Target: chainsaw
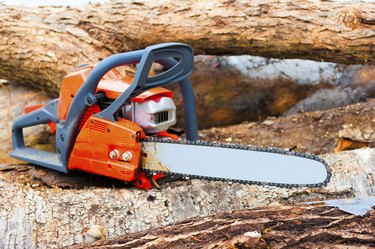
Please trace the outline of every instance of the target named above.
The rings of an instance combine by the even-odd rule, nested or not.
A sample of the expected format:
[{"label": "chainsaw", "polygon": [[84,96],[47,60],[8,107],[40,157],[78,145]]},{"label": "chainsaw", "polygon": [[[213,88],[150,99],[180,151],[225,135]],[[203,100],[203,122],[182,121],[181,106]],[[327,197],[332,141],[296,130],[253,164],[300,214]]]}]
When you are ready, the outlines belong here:
[{"label": "chainsaw", "polygon": [[[211,143],[198,140],[198,134],[194,93],[188,77],[192,73],[194,65],[194,55],[191,47],[181,43],[165,43],[147,47],[142,50],[116,54],[102,60],[96,66],[88,65],[79,66],[62,80],[59,97],[50,101],[44,105],[25,108],[26,113],[15,120],[12,127],[12,139],[13,151],[9,154],[15,158],[58,171],[66,173],[77,170],[134,183],[139,188],[148,189],[159,186],[163,179],[193,178],[285,187],[319,187],[327,184],[331,176],[331,170],[325,161],[311,154],[303,154],[293,151],[274,148],[264,148],[234,144]],[[52,152],[39,150],[25,146],[23,128],[42,124],[49,124],[51,131],[55,135],[56,151]],[[184,102],[186,140],[172,133],[170,128],[176,123],[176,107],[172,98],[172,92],[162,87],[172,83],[178,83]],[[120,71],[118,67],[127,65],[137,65],[134,77]],[[152,66],[155,62],[163,67],[160,73],[153,74]]]}]

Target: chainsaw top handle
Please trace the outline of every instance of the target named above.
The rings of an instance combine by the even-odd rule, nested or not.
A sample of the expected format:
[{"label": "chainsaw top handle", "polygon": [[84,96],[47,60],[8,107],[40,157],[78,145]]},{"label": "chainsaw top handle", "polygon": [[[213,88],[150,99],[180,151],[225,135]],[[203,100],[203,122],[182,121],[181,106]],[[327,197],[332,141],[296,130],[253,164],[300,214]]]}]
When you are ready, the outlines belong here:
[{"label": "chainsaw top handle", "polygon": [[[95,67],[86,80],[87,84],[94,86],[94,92],[102,76],[111,69],[120,65],[134,64],[134,60],[140,59],[137,70],[132,83],[129,88],[125,91],[108,107],[97,115],[103,118],[113,121],[117,120],[116,116],[119,110],[123,105],[127,101],[143,92],[155,87],[177,82],[189,76],[192,72],[194,63],[194,59],[191,47],[183,44],[172,43],[170,44],[165,44],[155,45],[147,48],[143,51],[135,51],[133,55],[119,54],[111,56],[104,60]],[[149,77],[149,72],[154,61],[163,65],[167,65],[168,70],[153,77]],[[139,57],[139,52],[141,53],[142,57]],[[169,67],[168,65],[174,65]]]},{"label": "chainsaw top handle", "polygon": [[[58,155],[64,165],[68,165],[69,157],[79,132],[79,125],[88,107],[97,103],[95,95],[96,90],[100,80],[107,72],[116,67],[138,63],[138,67],[132,83],[111,105],[96,115],[102,118],[113,121],[117,121],[117,114],[120,108],[134,97],[148,90],[157,86],[163,86],[175,82],[179,82],[184,101],[186,125],[187,137],[190,141],[198,138],[195,108],[195,100],[193,92],[188,76],[192,73],[194,64],[194,55],[191,47],[185,44],[179,43],[165,43],[148,47],[143,50],[117,54],[111,56],[98,63],[88,76],[86,80],[80,88],[74,98],[68,111],[66,120],[57,124],[56,137],[56,144]],[[153,62],[159,63],[167,69],[166,71],[150,78],[149,74]]]}]

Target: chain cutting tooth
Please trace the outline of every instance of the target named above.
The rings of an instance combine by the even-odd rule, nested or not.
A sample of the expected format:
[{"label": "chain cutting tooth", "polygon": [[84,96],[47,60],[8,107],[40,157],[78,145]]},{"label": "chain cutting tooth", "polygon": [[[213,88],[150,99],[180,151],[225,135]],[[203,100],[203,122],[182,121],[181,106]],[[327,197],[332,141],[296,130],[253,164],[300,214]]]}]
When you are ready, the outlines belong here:
[{"label": "chain cutting tooth", "polygon": [[293,156],[305,158],[317,161],[322,163],[325,167],[327,171],[327,177],[325,181],[319,184],[286,184],[266,182],[250,181],[231,179],[213,177],[190,175],[182,174],[171,172],[156,170],[142,169],[147,173],[154,173],[167,175],[172,176],[180,176],[184,178],[195,179],[201,179],[215,181],[219,181],[245,184],[263,186],[271,186],[287,188],[304,187],[320,187],[327,186],[330,181],[333,172],[325,160],[313,154],[307,153],[303,154],[295,151],[290,151],[272,147],[267,148],[263,147],[251,146],[246,146],[238,144],[226,144],[215,142],[198,141],[180,140],[168,140],[152,137],[150,138],[146,138],[140,141],[149,142],[167,143],[176,144],[182,144],[215,147],[235,149],[255,151],[263,152],[267,152],[279,154],[285,154]]}]

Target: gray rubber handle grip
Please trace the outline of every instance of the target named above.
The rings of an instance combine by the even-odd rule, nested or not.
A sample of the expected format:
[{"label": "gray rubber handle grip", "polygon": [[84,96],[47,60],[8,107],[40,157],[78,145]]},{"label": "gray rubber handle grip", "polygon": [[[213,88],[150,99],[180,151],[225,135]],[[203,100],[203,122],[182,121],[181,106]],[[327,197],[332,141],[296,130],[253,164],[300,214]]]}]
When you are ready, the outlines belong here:
[{"label": "gray rubber handle grip", "polygon": [[[127,101],[143,92],[155,87],[169,84],[175,82],[177,82],[187,77],[192,73],[194,64],[194,58],[192,50],[190,46],[184,44],[174,43],[168,43],[166,44],[161,44],[149,47],[144,50],[139,62],[137,71],[131,84],[110,106],[98,114],[97,115],[103,118],[114,121],[116,120],[116,114],[126,101]],[[152,77],[149,77],[151,67],[154,62],[160,63],[161,65],[166,66],[167,70],[164,72]],[[111,56],[107,62],[106,68],[112,68],[112,64],[116,64],[117,59]],[[94,81],[96,81],[103,76],[102,73],[98,75],[95,75]],[[93,71],[90,75],[97,72]]]},{"label": "gray rubber handle grip", "polygon": [[23,115],[19,117],[13,122],[12,129],[12,145],[14,150],[25,147],[24,139],[23,134],[23,128],[24,128],[41,124],[45,124],[49,122],[58,122],[57,113],[57,105],[58,101],[57,99],[53,99],[44,106],[29,113]]}]

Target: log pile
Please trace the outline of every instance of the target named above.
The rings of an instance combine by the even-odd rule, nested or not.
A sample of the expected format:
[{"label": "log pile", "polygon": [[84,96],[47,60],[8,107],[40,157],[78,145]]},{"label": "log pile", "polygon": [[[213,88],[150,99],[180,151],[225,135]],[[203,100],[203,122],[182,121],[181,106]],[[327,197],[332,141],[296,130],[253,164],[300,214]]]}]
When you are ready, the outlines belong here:
[{"label": "log pile", "polygon": [[337,147],[337,152],[346,149],[344,148],[339,149],[339,142],[344,139],[359,143],[363,143],[363,145],[373,147],[375,139],[375,131],[374,127],[375,121],[375,98],[366,102],[339,108],[323,111],[310,112],[278,118],[273,117],[257,122],[247,122],[243,124],[220,128],[213,128],[206,130],[202,130],[201,138],[216,141],[253,144],[259,146],[269,146],[295,150],[302,152],[308,152],[316,154],[333,153]]},{"label": "log pile", "polygon": [[[0,32],[4,39],[0,39],[0,80],[0,90],[0,235],[0,248],[38,248],[72,246],[84,249],[92,239],[107,239],[90,245],[101,248],[125,247],[160,248],[181,247],[268,248],[308,247],[323,248],[335,243],[339,246],[370,247],[375,245],[374,208],[363,216],[355,216],[325,205],[307,205],[306,202],[375,195],[374,145],[375,137],[375,97],[374,65],[343,65],[328,63],[319,64],[318,77],[305,81],[292,77],[282,69],[272,78],[258,78],[277,64],[278,60],[263,58],[247,59],[262,62],[264,66],[248,66],[241,58],[205,56],[196,56],[197,67],[191,78],[197,94],[198,114],[203,128],[235,124],[234,126],[212,128],[200,131],[201,140],[279,147],[304,152],[320,154],[330,165],[333,175],[330,183],[324,188],[280,188],[198,180],[176,181],[146,192],[112,179],[80,173],[64,174],[9,159],[11,122],[23,112],[24,106],[45,102],[49,96],[57,97],[62,77],[82,63],[96,63],[111,54],[138,49],[160,42],[179,41],[191,44],[197,54],[234,55],[247,54],[279,58],[297,58],[329,61],[347,64],[374,64],[375,24],[375,4],[363,1],[354,1],[348,6],[337,0],[327,1],[242,2],[219,0],[214,3],[191,0],[185,2],[112,0],[104,4],[89,4],[85,8],[65,7],[50,7],[28,8],[0,4]],[[47,150],[53,149],[53,140],[46,127],[37,127],[27,130],[28,144]],[[172,86],[179,108],[181,104],[179,92]]]},{"label": "log pile", "polygon": [[317,1],[301,2],[289,1],[277,4],[270,2],[254,1],[250,3],[218,1],[214,4],[193,0],[181,2],[169,1],[159,1],[143,2],[125,0],[121,1],[111,1],[102,5],[98,4],[88,5],[83,9],[64,7],[23,8],[0,4],[0,32],[5,38],[0,40],[0,78],[23,82],[36,86],[43,85],[48,92],[58,94],[56,86],[67,72],[71,72],[80,63],[94,63],[110,54],[143,48],[149,45],[162,42],[179,41],[192,45],[198,54],[248,54],[279,58],[298,58],[329,61],[350,64],[374,63],[373,45],[375,41],[375,8],[373,4],[359,1],[346,5],[338,1]]}]

